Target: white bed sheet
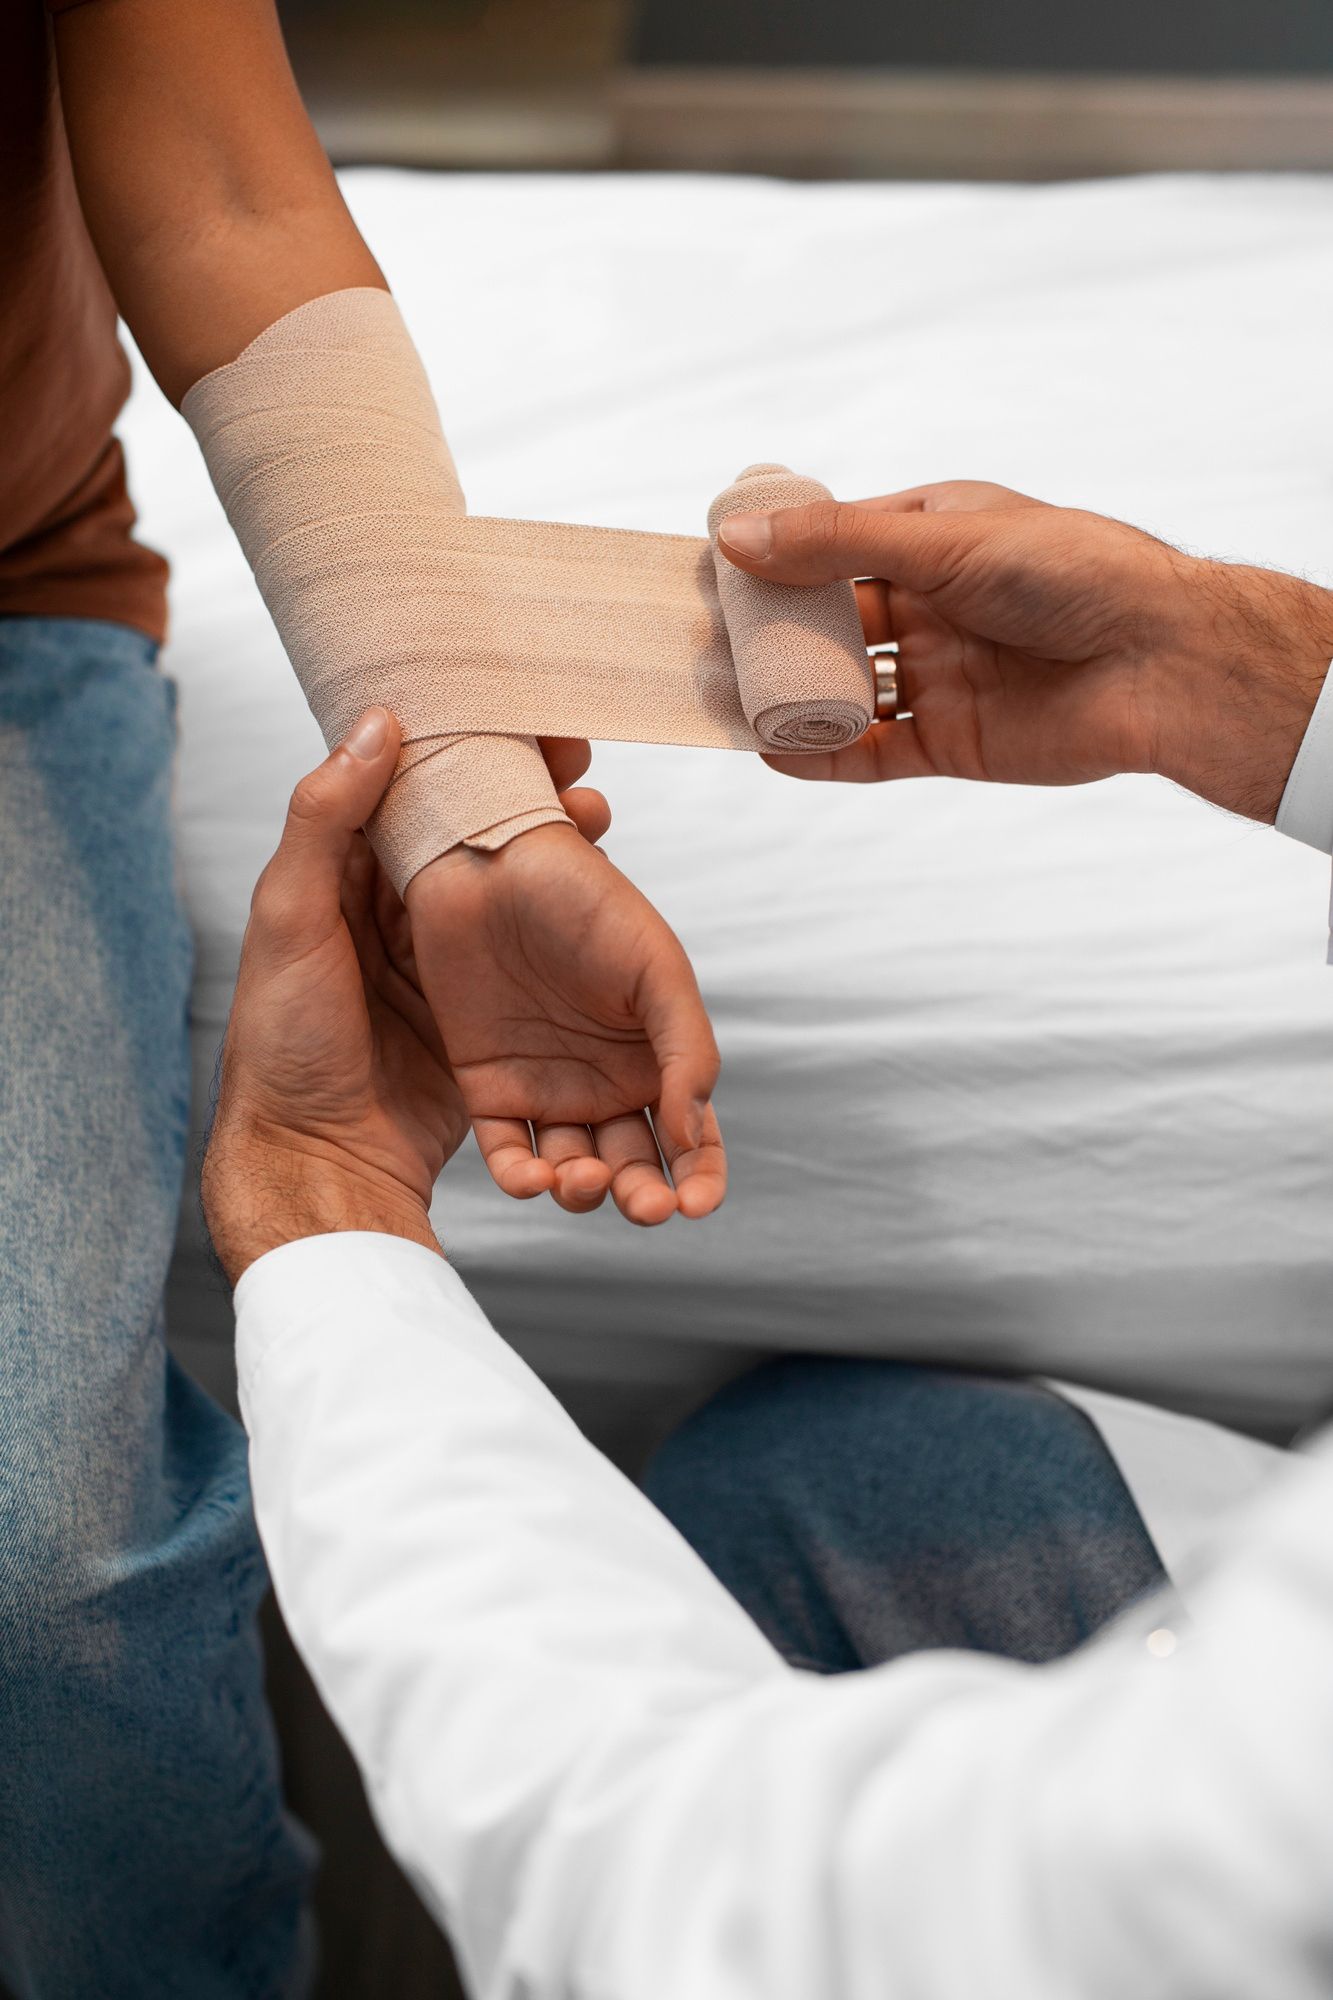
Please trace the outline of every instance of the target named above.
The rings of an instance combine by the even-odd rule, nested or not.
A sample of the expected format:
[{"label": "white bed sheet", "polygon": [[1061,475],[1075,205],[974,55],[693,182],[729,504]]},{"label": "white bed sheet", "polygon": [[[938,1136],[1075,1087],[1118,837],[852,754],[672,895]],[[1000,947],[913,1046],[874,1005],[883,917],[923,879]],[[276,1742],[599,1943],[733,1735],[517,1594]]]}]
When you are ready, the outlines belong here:
[{"label": "white bed sheet", "polygon": [[[717,1220],[640,1234],[609,1213],[584,1221],[496,1195],[471,1152],[446,1174],[436,1216],[451,1254],[499,1323],[557,1376],[703,1384],[737,1350],[799,1347],[934,1358],[1043,1371],[1278,1435],[1333,1401],[1332,974],[1323,967],[1328,868],[1314,855],[1145,779],[1050,794],[931,783],[856,790],[795,786],[741,755],[608,746],[594,767],[618,814],[608,848],[678,928],[696,963],[726,1059],[719,1105],[731,1145],[734,1191]],[[710,495],[753,459],[783,459],[853,497],[940,476],[984,476],[1132,519],[1191,546],[1329,576],[1333,569],[1332,182],[1324,179],[1152,179],[1044,189],[802,186],[694,178],[477,178],[362,171],[344,176],[349,199],[419,338],[474,510],[695,531]],[[145,530],[175,565],[170,666],[181,686],[183,867],[200,945],[195,1038],[203,1076],[223,1022],[250,885],[274,839],[288,785],[319,751],[315,731],[183,427],[141,380],[123,426]],[[199,1276],[193,1239],[183,1252],[184,1294]]]}]

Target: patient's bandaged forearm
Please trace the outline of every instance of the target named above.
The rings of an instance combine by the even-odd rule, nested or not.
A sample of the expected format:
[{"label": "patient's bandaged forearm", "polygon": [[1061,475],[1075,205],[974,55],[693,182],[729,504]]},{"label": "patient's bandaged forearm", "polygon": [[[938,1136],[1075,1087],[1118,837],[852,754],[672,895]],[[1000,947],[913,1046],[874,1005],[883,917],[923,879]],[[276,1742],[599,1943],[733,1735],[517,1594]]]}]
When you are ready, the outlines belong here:
[{"label": "patient's bandaged forearm", "polygon": [[[742,749],[827,750],[855,740],[874,717],[875,685],[850,585],[797,589],[752,580],[727,562],[710,539],[469,516],[427,380],[393,299],[381,291],[360,288],[319,299],[278,320],[233,362],[195,384],[182,405],[311,706],[330,745],[372,701],[392,709],[404,729],[400,771],[370,831],[399,887],[429,860],[459,843],[492,849],[534,826],[564,819],[534,738],[545,734]],[[729,514],[789,506],[828,496],[818,483],[766,465],[745,472],[709,510],[710,537]]]}]

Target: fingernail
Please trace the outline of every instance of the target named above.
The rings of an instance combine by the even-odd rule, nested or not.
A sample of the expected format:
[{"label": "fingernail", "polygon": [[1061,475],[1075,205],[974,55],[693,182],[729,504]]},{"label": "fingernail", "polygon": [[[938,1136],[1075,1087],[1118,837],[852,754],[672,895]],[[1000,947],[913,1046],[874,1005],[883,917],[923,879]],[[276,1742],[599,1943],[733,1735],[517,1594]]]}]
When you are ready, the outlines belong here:
[{"label": "fingernail", "polygon": [[761,560],[769,555],[772,542],[772,529],[771,518],[764,514],[730,516],[719,529],[719,539],[730,547],[752,559]]},{"label": "fingernail", "polygon": [[705,1120],[708,1109],[708,1100],[695,1098],[692,1102],[687,1124],[688,1128],[687,1135],[692,1146],[697,1148],[702,1142],[705,1126]]},{"label": "fingernail", "polygon": [[386,710],[380,707],[372,707],[354,724],[345,741],[345,748],[354,756],[363,761],[372,761],[379,756],[386,742],[389,718]]}]

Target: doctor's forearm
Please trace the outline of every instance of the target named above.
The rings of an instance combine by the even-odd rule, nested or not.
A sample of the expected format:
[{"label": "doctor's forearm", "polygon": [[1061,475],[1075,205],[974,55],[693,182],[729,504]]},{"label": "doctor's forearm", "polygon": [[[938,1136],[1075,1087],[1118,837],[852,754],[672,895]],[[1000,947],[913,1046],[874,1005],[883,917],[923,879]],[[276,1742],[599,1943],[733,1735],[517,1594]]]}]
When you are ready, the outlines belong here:
[{"label": "doctor's forearm", "polygon": [[83,210],[117,302],[161,388],[176,404],[198,378],[231,360],[267,326],[312,298],[349,287],[384,287],[383,276],[354,224],[292,80],[272,0],[231,0],[226,7],[164,0],[96,0],[56,16],[61,94]]},{"label": "doctor's forearm", "polygon": [[[385,1239],[328,1238],[284,1249],[249,1272],[238,1294],[239,1357],[259,1519],[281,1603],[325,1697],[363,1765],[386,1835],[453,1934],[474,1991],[492,2000],[674,2000],[698,1993],[729,2000],[857,2000],[889,1990],[935,2000],[1022,1993],[1029,2000],[1176,2000],[1186,1990],[1221,2000],[1314,2000],[1332,1943],[1326,1891],[1333,1839],[1304,1771],[1328,1751],[1328,1639],[1318,1602],[1329,1461],[1288,1488],[1201,1597],[1197,1627],[1170,1659],[1150,1655],[1133,1623],[1058,1668],[1037,1671],[977,1656],[932,1654],[833,1682],[789,1671],[663,1520],[597,1455],[494,1333],[443,1263]],[[1272,1692],[1266,1709],[1248,1700],[1254,1672]],[[1171,1898],[1183,1867],[1195,1892]]]}]

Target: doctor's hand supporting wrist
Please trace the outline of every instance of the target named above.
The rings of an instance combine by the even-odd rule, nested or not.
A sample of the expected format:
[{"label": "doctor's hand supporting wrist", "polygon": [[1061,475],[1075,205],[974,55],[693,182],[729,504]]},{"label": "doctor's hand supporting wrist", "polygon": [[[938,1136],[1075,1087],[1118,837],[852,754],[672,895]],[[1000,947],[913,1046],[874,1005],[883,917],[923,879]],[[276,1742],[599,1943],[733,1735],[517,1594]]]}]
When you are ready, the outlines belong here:
[{"label": "doctor's hand supporting wrist", "polygon": [[835,578],[872,577],[857,589],[868,642],[897,641],[899,706],[909,717],[877,725],[852,747],[832,755],[767,759],[776,769],[802,778],[861,781],[935,775],[1028,784],[1071,784],[1129,771],[1158,772],[1232,812],[1271,823],[1333,653],[1333,593],[1289,574],[1190,557],[1123,522],[1044,504],[995,485],[955,481],[868,501],[731,519],[724,528],[723,551],[749,574],[787,583],[818,584]]},{"label": "doctor's hand supporting wrist", "polygon": [[218,1105],[203,1170],[203,1205],[217,1254],[233,1284],[256,1256],[302,1236],[346,1230],[380,1230],[438,1249],[428,1218],[436,1175],[467,1132],[468,1121],[429,1007],[418,990],[406,915],[359,829],[379,801],[393,773],[399,746],[398,725],[383,709],[371,709],[352,730],[346,743],[295,789],[280,846],[256,887],[223,1054]]}]

